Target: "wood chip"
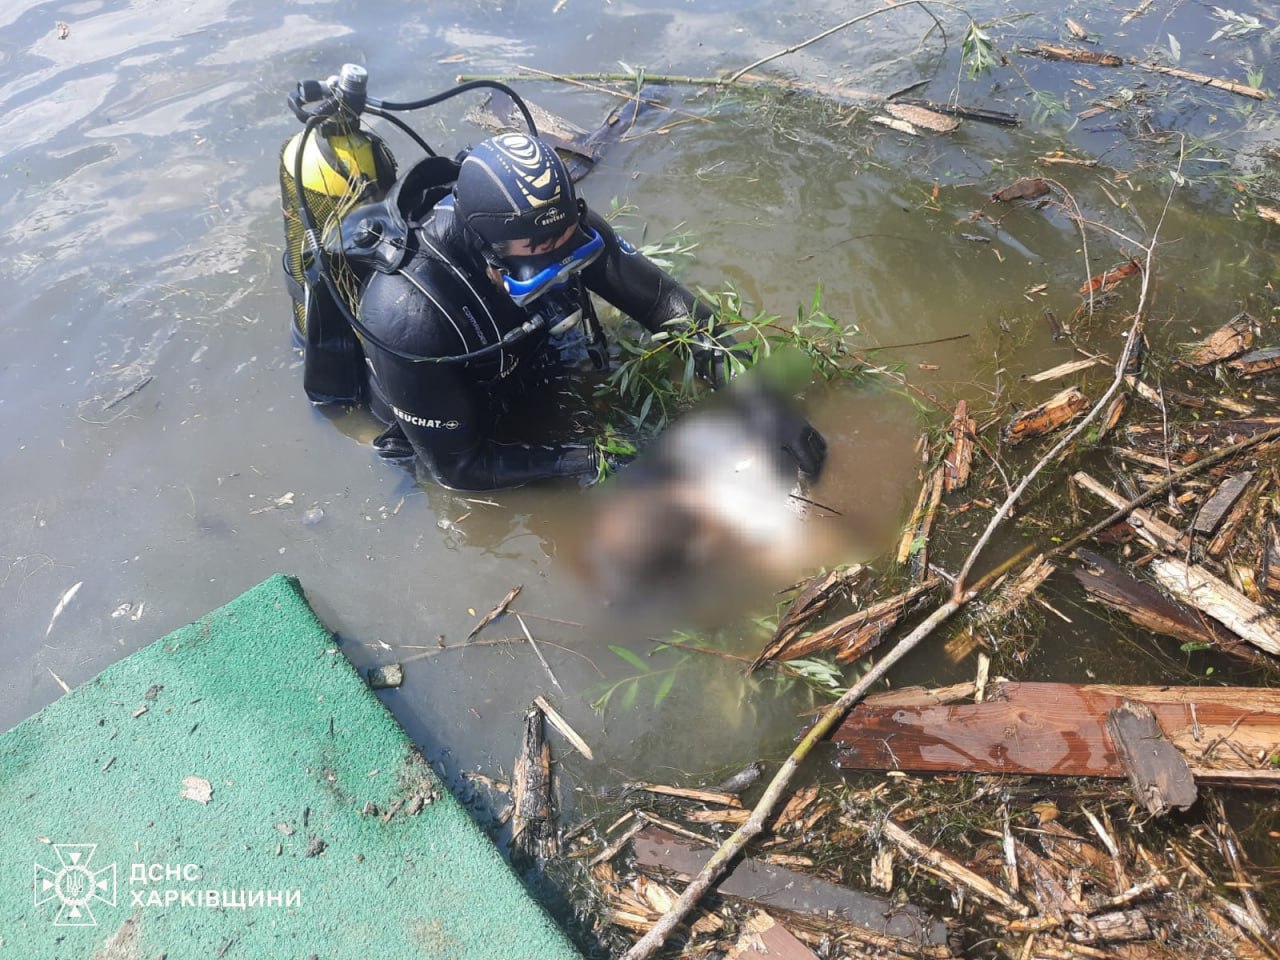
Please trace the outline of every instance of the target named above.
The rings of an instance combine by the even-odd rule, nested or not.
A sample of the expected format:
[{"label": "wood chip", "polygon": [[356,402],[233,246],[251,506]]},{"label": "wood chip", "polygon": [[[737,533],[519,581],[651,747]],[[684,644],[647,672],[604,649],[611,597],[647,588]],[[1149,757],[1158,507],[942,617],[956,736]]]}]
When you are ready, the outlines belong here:
[{"label": "wood chip", "polygon": [[1079,389],[1073,386],[1062,391],[1036,407],[1016,414],[1006,429],[1004,435],[1006,442],[1013,446],[1030,439],[1042,436],[1057,429],[1076,417],[1088,407],[1089,401]]},{"label": "wood chip", "polygon": [[1038,383],[1065,377],[1097,365],[1102,362],[1098,357],[1067,362],[1035,374],[1026,375],[1021,378],[1024,382]]}]

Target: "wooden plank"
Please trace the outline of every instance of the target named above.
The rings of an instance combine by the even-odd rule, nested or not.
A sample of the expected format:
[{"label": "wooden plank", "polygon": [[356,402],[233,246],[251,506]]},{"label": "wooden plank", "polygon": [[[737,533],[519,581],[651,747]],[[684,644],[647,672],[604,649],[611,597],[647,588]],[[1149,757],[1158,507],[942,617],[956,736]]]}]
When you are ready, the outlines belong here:
[{"label": "wooden plank", "polygon": [[[1127,699],[1149,705],[1167,739],[1186,756],[1197,778],[1205,773],[1229,781],[1232,772],[1242,772],[1241,779],[1280,781],[1280,770],[1267,769],[1265,761],[1280,740],[1280,691],[1263,688],[1149,687],[1006,682],[993,685],[987,700],[979,704],[873,706],[864,702],[855,707],[831,737],[839,747],[838,764],[846,768],[927,772],[983,772],[1124,778],[1126,772],[1105,729],[1106,714]],[[1231,743],[1248,758],[1264,757],[1254,768],[1227,744]]]},{"label": "wooden plank", "polygon": [[[896,906],[887,899],[749,858],[745,858],[735,864],[716,887],[717,894],[799,914],[832,915],[882,936],[888,936],[925,946],[943,946],[947,943],[948,927],[912,905]],[[634,838],[633,845],[637,867],[686,881],[697,875],[713,852],[658,828],[647,828]]]},{"label": "wooden plank", "polygon": [[1253,351],[1228,362],[1227,366],[1231,371],[1244,378],[1250,378],[1266,375],[1280,370],[1280,347],[1273,347]]},{"label": "wooden plank", "polygon": [[1228,512],[1244,492],[1254,475],[1252,471],[1246,471],[1224,480],[1214,492],[1204,503],[1198,512],[1192,525],[1193,532],[1205,536],[1211,536],[1221,523]]},{"label": "wooden plank", "polygon": [[1198,791],[1185,758],[1163,735],[1151,708],[1143,704],[1124,700],[1119,707],[1107,712],[1106,729],[1126,770],[1136,798],[1155,816],[1161,816],[1171,809],[1187,810],[1196,802]]},{"label": "wooden plank", "polygon": [[812,960],[817,960],[816,955],[765,911],[758,911],[747,919],[742,933],[732,950],[726,956],[726,960]]}]

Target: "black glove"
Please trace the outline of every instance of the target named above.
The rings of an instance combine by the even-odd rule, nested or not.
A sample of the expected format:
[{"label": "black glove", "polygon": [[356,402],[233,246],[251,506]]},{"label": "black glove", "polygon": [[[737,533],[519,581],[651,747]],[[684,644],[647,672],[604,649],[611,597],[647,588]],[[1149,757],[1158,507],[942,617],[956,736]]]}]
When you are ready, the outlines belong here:
[{"label": "black glove", "polygon": [[691,347],[694,358],[695,371],[698,376],[717,390],[725,385],[735,376],[735,359],[739,368],[743,365],[750,365],[753,359],[750,350],[739,343],[733,335],[727,332],[718,333],[714,336],[701,331],[697,336],[697,342]]},{"label": "black glove", "polygon": [[825,464],[827,453],[827,444],[824,437],[805,420],[799,419],[798,425],[789,436],[782,438],[782,447],[795,461],[800,472],[811,482],[817,480]]}]

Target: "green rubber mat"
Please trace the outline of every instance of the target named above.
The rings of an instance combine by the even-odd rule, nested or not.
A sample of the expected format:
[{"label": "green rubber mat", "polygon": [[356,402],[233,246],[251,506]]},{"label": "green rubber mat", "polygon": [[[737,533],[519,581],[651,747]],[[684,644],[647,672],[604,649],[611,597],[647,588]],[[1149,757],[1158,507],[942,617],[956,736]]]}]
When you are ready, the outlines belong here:
[{"label": "green rubber mat", "polygon": [[269,960],[398,960],[402,958],[566,958],[579,956],[521,885],[488,839],[436,778],[397,723],[361,680],[310,609],[296,580],[278,575],[196,622],[131,655],[0,737],[0,959],[157,960]]}]

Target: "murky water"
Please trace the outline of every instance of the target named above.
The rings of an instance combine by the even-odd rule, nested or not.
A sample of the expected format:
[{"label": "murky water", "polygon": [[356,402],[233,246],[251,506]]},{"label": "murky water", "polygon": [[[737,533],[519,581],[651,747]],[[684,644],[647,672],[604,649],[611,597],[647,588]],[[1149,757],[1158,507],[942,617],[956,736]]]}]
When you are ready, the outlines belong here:
[{"label": "murky water", "polygon": [[[318,3],[280,7],[226,0],[14,2],[0,16],[0,236],[5,243],[0,478],[0,729],[13,725],[78,682],[280,570],[296,575],[357,666],[405,660],[407,684],[384,699],[444,773],[508,768],[524,708],[535,694],[548,693],[596,750],[598,761],[565,760],[570,784],[712,776],[758,756],[784,753],[809,695],[712,657],[652,649],[651,623],[602,607],[561,556],[594,492],[561,483],[473,498],[418,485],[404,469],[377,461],[367,444],[378,428],[363,412],[318,412],[305,402],[278,268],[282,233],[275,171],[280,144],[298,129],[283,100],[297,79],[327,76],[348,60],[368,66],[373,93],[402,100],[444,89],[458,72],[508,74],[524,63],[542,68],[706,75],[795,43],[851,15],[848,5],[690,2]],[[651,113],[582,184],[587,201],[603,209],[614,196],[637,204],[651,239],[687,228],[700,244],[682,276],[709,289],[731,280],[751,302],[787,316],[822,283],[827,311],[860,327],[867,346],[967,337],[883,354],[940,403],[1041,400],[1051,390],[1017,383],[1018,376],[1074,358],[1070,344],[1052,341],[1042,309],[1070,316],[1086,269],[1076,227],[1057,210],[987,208],[995,220],[969,220],[994,188],[1046,169],[1071,191],[1085,216],[1139,240],[1155,229],[1186,131],[1185,181],[1163,223],[1154,340],[1172,343],[1226,319],[1244,303],[1269,318],[1278,233],[1253,215],[1267,188],[1244,173],[1263,169],[1276,107],[1135,70],[1116,73],[1013,56],[1026,81],[1046,93],[1038,103],[1010,68],[958,87],[961,102],[1016,111],[1029,122],[1017,130],[970,122],[949,137],[909,138],[845,107],[801,96],[766,100],[683,86],[656,88],[669,104],[713,121]],[[807,410],[832,447],[826,476],[814,496],[854,518],[899,519],[914,500],[921,415],[911,397],[885,380],[809,391]],[[948,13],[946,47],[926,12],[904,9],[838,34],[763,69],[886,92],[934,78],[914,95],[944,102],[957,82],[963,23]],[[1082,4],[1071,13],[1110,51],[1135,56],[1178,35],[1182,67],[1245,82],[1250,64],[1275,84],[1274,17],[1253,3],[1267,30],[1215,40],[1209,7],[1158,3],[1125,25],[1122,13]],[[1030,667],[1042,678],[1072,679],[1112,644],[1110,630],[1086,619],[1044,638]],[[518,603],[558,680],[557,690],[525,644],[447,649],[517,583]],[[521,90],[590,129],[616,101],[602,93],[530,81]],[[1005,49],[1066,37],[1059,6],[1036,3],[1029,18],[991,30]],[[480,138],[454,103],[419,124],[443,153]],[[904,666],[898,680],[949,680],[972,670],[925,651]],[[1137,251],[1132,242],[1093,232],[1087,266],[1092,273]],[[735,653],[754,654],[761,638],[729,611],[720,613]],[[1138,104],[1072,123],[1094,98],[1122,95]],[[1037,166],[1059,147],[1100,166]],[[521,635],[509,617],[481,638]],[[1261,157],[1232,168],[1214,150]],[[76,583],[82,587],[52,624],[58,599]],[[636,653],[649,669],[632,666],[611,645]],[[653,705],[669,672],[679,673],[659,707]],[[1067,111],[1039,115],[1054,96]],[[589,705],[613,689],[600,716]]]}]

